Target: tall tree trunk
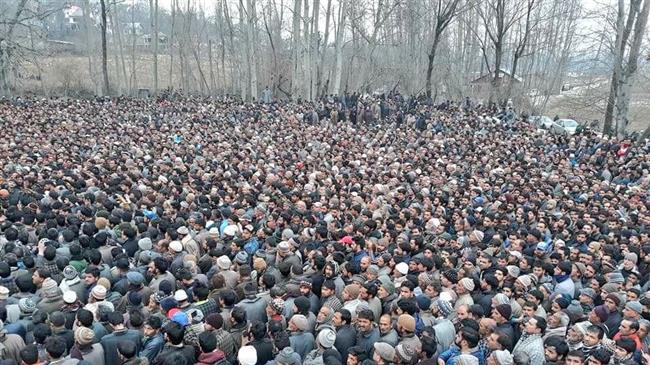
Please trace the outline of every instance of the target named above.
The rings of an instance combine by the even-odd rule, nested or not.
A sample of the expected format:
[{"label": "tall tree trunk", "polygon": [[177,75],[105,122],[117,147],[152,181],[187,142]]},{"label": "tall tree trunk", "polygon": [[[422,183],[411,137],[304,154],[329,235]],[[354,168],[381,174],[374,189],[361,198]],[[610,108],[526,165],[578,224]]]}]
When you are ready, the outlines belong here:
[{"label": "tall tree trunk", "polygon": [[[114,16],[111,18],[114,19],[115,28],[114,32],[116,35],[119,49],[120,63],[123,79],[122,78],[124,87],[127,87],[128,83],[128,78],[126,69],[126,65],[124,55],[123,41],[122,34],[122,29],[119,21],[119,17],[118,8],[115,1],[113,4],[114,12]],[[118,66],[116,63],[116,69]]]},{"label": "tall tree trunk", "polygon": [[619,79],[622,72],[622,62],[625,45],[624,40],[625,4],[625,0],[618,0],[618,8],[616,26],[616,34],[614,50],[615,54],[614,66],[610,83],[610,89],[605,114],[603,129],[603,133],[611,135],[614,131],[612,125],[614,114],[614,109],[617,95]]},{"label": "tall tree trunk", "polygon": [[210,84],[210,89],[213,94],[216,90],[216,79],[214,70],[213,57],[213,50],[212,52],[213,47],[213,43],[211,39],[209,39],[208,42],[208,54],[209,62]]},{"label": "tall tree trunk", "polygon": [[341,92],[340,88],[341,84],[343,60],[342,49],[346,24],[347,8],[347,0],[341,0],[339,5],[338,22],[336,33],[335,48],[335,68],[333,73],[334,79],[332,89],[333,94],[340,96]]},{"label": "tall tree trunk", "polygon": [[318,63],[316,78],[316,89],[320,96],[325,96],[327,93],[327,87],[322,88],[322,83],[323,73],[328,46],[329,38],[330,19],[332,15],[331,13],[332,5],[332,0],[327,0],[326,16],[325,29],[322,50],[321,49],[320,59]]},{"label": "tall tree trunk", "polygon": [[428,55],[428,59],[425,89],[427,98],[432,98],[432,78],[434,62],[436,53],[440,39],[440,35],[436,32],[432,46]]},{"label": "tall tree trunk", "polygon": [[633,36],[628,55],[628,59],[618,84],[619,90],[617,93],[616,114],[617,133],[619,137],[623,137],[629,124],[629,120],[628,116],[631,93],[632,88],[638,67],[638,61],[640,54],[640,49],[644,36],[650,10],[650,0],[632,0],[631,7],[635,8],[630,10],[630,15],[635,14],[636,18]]},{"label": "tall tree trunk", "polygon": [[300,13],[302,4],[302,0],[295,0],[293,10],[292,33],[292,64],[291,87],[291,94],[293,99],[299,98],[300,82],[300,54],[299,50],[301,34],[300,33]]},{"label": "tall tree trunk", "polygon": [[158,92],[158,59],[159,35],[158,6],[158,0],[153,0],[153,7],[154,5],[153,14],[153,18],[152,22],[153,36],[152,40],[153,42],[153,93],[155,96]]},{"label": "tall tree trunk", "polygon": [[168,88],[172,89],[173,85],[173,80],[174,58],[174,42],[176,38],[175,36],[176,28],[176,0],[172,0],[171,11],[171,29],[170,36],[168,42],[168,51],[170,60],[169,65],[169,71],[168,75],[169,79],[168,84]]},{"label": "tall tree trunk", "polygon": [[257,100],[259,96],[258,93],[257,69],[256,40],[256,15],[255,0],[247,0],[248,25],[247,30],[247,35],[249,51],[250,82],[250,87],[251,101]]},{"label": "tall tree trunk", "polygon": [[137,90],[138,85],[137,81],[136,60],[136,47],[137,47],[136,43],[137,37],[136,32],[134,27],[135,21],[135,15],[134,6],[131,9],[131,15],[130,32],[129,32],[131,39],[131,73],[130,84],[129,88],[133,91]]},{"label": "tall tree trunk", "polygon": [[310,55],[312,58],[309,71],[310,77],[310,84],[309,90],[310,100],[317,99],[317,81],[319,65],[318,64],[320,58],[319,53],[320,43],[319,36],[320,0],[313,0],[312,21],[311,30]]},{"label": "tall tree trunk", "polygon": [[101,14],[101,26],[102,48],[102,63],[103,85],[103,95],[110,95],[110,87],[108,74],[107,57],[107,45],[106,32],[107,16],[106,9],[105,0],[100,0]]},{"label": "tall tree trunk", "polygon": [[310,1],[305,0],[303,4],[303,50],[304,54],[302,56],[303,62],[302,77],[303,85],[302,89],[304,98],[308,100],[312,100],[310,93],[311,77],[311,47],[310,34],[309,7]]},{"label": "tall tree trunk", "polygon": [[93,63],[92,58],[94,47],[92,47],[90,37],[91,31],[90,26],[89,5],[88,0],[83,0],[81,3],[83,15],[84,40],[86,47],[86,54],[88,65],[89,78],[90,78],[93,84],[95,94],[98,93],[98,85],[93,68]]}]

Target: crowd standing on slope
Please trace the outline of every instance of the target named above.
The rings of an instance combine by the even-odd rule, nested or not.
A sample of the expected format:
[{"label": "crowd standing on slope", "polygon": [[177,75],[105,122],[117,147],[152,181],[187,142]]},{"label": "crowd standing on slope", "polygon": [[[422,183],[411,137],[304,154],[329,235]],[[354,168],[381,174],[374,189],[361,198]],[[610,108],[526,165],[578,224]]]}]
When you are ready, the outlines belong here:
[{"label": "crowd standing on slope", "polygon": [[571,137],[544,133],[509,114],[507,122],[491,117],[496,111],[464,101],[434,106],[397,95],[369,99],[355,95],[309,103],[242,103],[234,100],[169,96],[149,100],[126,98],[83,100],[53,99],[22,99],[0,101],[0,162],[0,365],[446,365],[608,365],[648,365],[650,337],[650,143],[609,138],[587,130]]}]

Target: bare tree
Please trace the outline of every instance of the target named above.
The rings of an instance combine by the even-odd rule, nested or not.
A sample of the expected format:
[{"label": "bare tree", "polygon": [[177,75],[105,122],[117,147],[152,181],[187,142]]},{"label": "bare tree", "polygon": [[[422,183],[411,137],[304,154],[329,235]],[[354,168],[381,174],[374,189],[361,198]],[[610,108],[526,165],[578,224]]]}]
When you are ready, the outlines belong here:
[{"label": "bare tree", "polygon": [[509,83],[505,96],[505,99],[509,99],[512,93],[516,80],[516,76],[518,69],[520,59],[524,56],[524,52],[526,51],[530,37],[531,31],[539,22],[532,18],[532,14],[535,7],[538,3],[536,0],[526,0],[526,7],[524,19],[519,31],[516,36],[517,40],[515,46],[511,70],[510,71],[512,76]]},{"label": "bare tree", "polygon": [[458,14],[457,11],[460,0],[452,0],[443,2],[443,0],[436,0],[433,16],[434,17],[433,38],[432,44],[428,53],[428,63],[427,67],[425,88],[427,97],[432,97],[432,87],[431,83],[433,71],[433,67],[436,54],[440,41],[442,35],[456,15]]},{"label": "bare tree", "polygon": [[343,63],[343,42],[346,25],[348,0],[340,0],[338,12],[338,25],[336,26],[335,43],[335,58],[334,79],[332,87],[333,94],[340,95],[341,91],[340,89]]},{"label": "bare tree", "polygon": [[[638,67],[638,62],[640,50],[648,20],[648,14],[650,10],[650,0],[631,0],[626,19],[625,0],[618,0],[616,27],[616,36],[614,52],[615,58],[605,116],[605,120],[603,129],[604,133],[611,134],[615,133],[622,137],[625,133],[629,122],[628,116],[630,99],[630,93]],[[615,128],[611,125],[615,116],[616,124]],[[632,36],[631,41],[628,39]]]},{"label": "bare tree", "polygon": [[153,36],[152,40],[153,44],[153,93],[157,95],[158,89],[158,53],[159,33],[158,10],[158,0],[151,0],[150,4],[153,5],[152,18],[151,22],[152,24]]},{"label": "bare tree", "polygon": [[300,68],[299,47],[301,35],[300,34],[300,12],[302,1],[300,0],[294,0],[292,28],[292,45],[291,49],[292,55],[292,66],[291,89],[291,94],[293,98],[297,98],[299,93],[299,76]]},{"label": "bare tree", "polygon": [[110,92],[110,87],[108,74],[107,55],[107,39],[106,35],[107,19],[107,11],[106,7],[105,0],[100,0],[101,14],[101,27],[102,49],[102,64],[103,86],[103,91],[102,89],[104,95],[109,95],[111,91]]},{"label": "bare tree", "polygon": [[[494,75],[492,79],[492,89],[490,93],[490,101],[493,101],[495,94],[499,92],[502,85],[500,79],[504,53],[505,42],[511,28],[525,15],[528,4],[526,1],[512,0],[487,0],[483,2],[485,7],[484,9],[480,4],[476,7],[477,13],[482,21],[488,40],[494,50]],[[490,65],[487,61],[486,46],[482,46],[488,72],[492,72]]]}]

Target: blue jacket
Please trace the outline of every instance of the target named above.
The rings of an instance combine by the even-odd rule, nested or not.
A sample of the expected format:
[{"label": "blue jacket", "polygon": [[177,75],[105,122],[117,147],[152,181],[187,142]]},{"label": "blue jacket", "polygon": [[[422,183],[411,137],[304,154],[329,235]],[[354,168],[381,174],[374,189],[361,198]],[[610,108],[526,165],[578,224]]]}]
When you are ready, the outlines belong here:
[{"label": "blue jacket", "polygon": [[[443,360],[446,365],[455,365],[459,355],[461,355],[461,351],[459,347],[454,345],[447,350],[440,354],[439,358]],[[479,361],[479,365],[486,365],[486,358],[485,354],[482,349],[477,347],[474,352],[469,353],[476,357]]]},{"label": "blue jacket", "polygon": [[154,358],[159,354],[163,347],[164,343],[163,334],[159,333],[154,336],[149,338],[143,338],[142,348],[139,355],[141,357],[146,357],[150,363],[153,362]]}]

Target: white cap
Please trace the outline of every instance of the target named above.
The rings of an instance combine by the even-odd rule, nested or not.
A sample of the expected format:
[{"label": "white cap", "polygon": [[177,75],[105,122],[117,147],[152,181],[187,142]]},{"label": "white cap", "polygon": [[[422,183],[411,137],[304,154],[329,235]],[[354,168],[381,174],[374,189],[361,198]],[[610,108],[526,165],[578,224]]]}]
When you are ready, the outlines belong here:
[{"label": "white cap", "polygon": [[408,264],[407,264],[403,262],[398,263],[395,267],[399,273],[400,272],[402,275],[406,275],[408,272]]},{"label": "white cap", "polygon": [[71,290],[67,290],[63,295],[63,301],[66,303],[71,304],[76,302],[77,300],[77,293]]},{"label": "white cap", "polygon": [[180,289],[176,291],[174,295],[174,299],[178,302],[184,301],[188,300],[188,296],[185,290]]},{"label": "white cap", "polygon": [[183,247],[180,241],[173,241],[169,243],[169,248],[175,252],[181,252],[183,249]]}]

